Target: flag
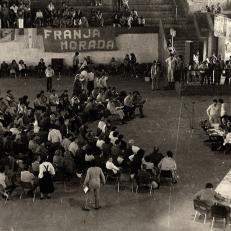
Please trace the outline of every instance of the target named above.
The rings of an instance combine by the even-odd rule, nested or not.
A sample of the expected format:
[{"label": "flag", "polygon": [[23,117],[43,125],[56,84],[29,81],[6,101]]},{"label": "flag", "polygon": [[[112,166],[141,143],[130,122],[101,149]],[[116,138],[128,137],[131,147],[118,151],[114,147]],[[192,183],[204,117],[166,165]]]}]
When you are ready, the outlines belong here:
[{"label": "flag", "polygon": [[16,40],[15,39],[15,29],[0,29],[0,43],[4,42],[8,42]]},{"label": "flag", "polygon": [[37,46],[37,29],[35,28],[28,28],[27,30],[26,28],[26,33],[25,33],[27,36],[27,47],[31,49],[32,48],[36,48]]}]

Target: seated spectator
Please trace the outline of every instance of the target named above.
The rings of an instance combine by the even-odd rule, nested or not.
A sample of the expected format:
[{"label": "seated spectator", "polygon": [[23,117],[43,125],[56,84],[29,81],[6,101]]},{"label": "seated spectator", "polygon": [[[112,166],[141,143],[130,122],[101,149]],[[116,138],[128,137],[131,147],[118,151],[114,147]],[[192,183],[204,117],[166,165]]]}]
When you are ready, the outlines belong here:
[{"label": "seated spectator", "polygon": [[142,26],[141,27],[145,26],[146,22],[144,16],[143,18],[142,16],[138,18],[138,26]]},{"label": "seated spectator", "polygon": [[114,15],[113,22],[113,27],[121,27],[120,20],[120,18],[118,14],[117,13]]},{"label": "seated spectator", "polygon": [[18,69],[19,69],[18,65],[14,59],[11,64],[10,64],[8,68],[9,68],[9,71],[10,77],[16,78],[17,77]]},{"label": "seated spectator", "polygon": [[111,157],[110,156],[106,163],[106,169],[111,171],[114,173],[112,174],[119,175],[120,168],[116,166],[113,162],[113,158]]},{"label": "seated spectator", "polygon": [[204,202],[207,206],[212,207],[214,204],[224,200],[224,198],[213,189],[213,185],[211,183],[207,183],[205,186],[205,189],[203,189],[196,193],[193,198],[195,200],[199,200]]},{"label": "seated spectator", "polygon": [[220,5],[220,3],[217,3],[216,9],[215,10],[215,14],[221,14],[222,9]]},{"label": "seated spectator", "polygon": [[162,159],[158,165],[158,166],[161,172],[162,171],[170,171],[172,172],[173,182],[173,183],[177,183],[177,177],[176,173],[177,167],[176,162],[173,158],[173,153],[171,151],[167,151],[167,156],[166,156]]},{"label": "seated spectator", "polygon": [[55,90],[56,89],[53,89],[50,95],[49,100],[49,104],[52,106],[57,106],[59,103],[59,99],[58,95]]},{"label": "seated spectator", "polygon": [[1,28],[9,28],[10,26],[10,11],[8,7],[6,2],[3,2],[1,9]]},{"label": "seated spectator", "polygon": [[52,0],[51,0],[48,5],[47,7],[48,11],[50,14],[50,15],[55,11],[55,7]]},{"label": "seated spectator", "polygon": [[129,9],[129,0],[122,0],[122,9],[126,11],[129,11],[130,7]]},{"label": "seated spectator", "polygon": [[82,16],[81,19],[80,27],[86,28],[90,27],[89,26],[88,20],[86,16]]},{"label": "seated spectator", "polygon": [[156,167],[158,167],[158,165],[160,162],[164,157],[159,151],[159,149],[155,146],[154,145],[153,151],[149,154],[150,158],[150,161],[155,164],[153,165]]},{"label": "seated spectator", "polygon": [[4,60],[1,64],[0,72],[0,76],[3,77],[9,76],[8,75],[8,65]]},{"label": "seated spectator", "polygon": [[34,190],[37,188],[38,184],[35,177],[33,173],[31,173],[29,166],[25,166],[23,170],[21,172],[20,177],[20,181],[23,183],[28,183],[26,184],[30,185],[31,189],[28,191],[28,195],[33,195]]},{"label": "seated spectator", "polygon": [[142,165],[142,168],[138,170],[138,172],[136,176],[135,177],[136,180],[138,185],[143,184],[141,185],[152,186],[153,189],[157,189],[159,188],[159,184],[156,178],[151,172],[146,169],[146,165]]},{"label": "seated spectator", "polygon": [[108,111],[113,115],[118,115],[122,123],[126,122],[124,121],[125,117],[125,114],[123,110],[124,107],[122,106],[117,106],[116,108],[115,102],[110,99],[108,99],[107,108]]},{"label": "seated spectator", "polygon": [[23,60],[20,60],[19,63],[18,68],[19,66],[19,76],[22,77],[27,77],[27,68]]},{"label": "seated spectator", "polygon": [[37,13],[36,11],[35,19],[34,23],[35,27],[42,27],[43,25],[44,17],[43,13],[41,9],[38,9]]},{"label": "seated spectator", "polygon": [[103,27],[104,25],[104,20],[102,12],[99,10],[95,13],[95,15],[97,26]]},{"label": "seated spectator", "polygon": [[55,152],[54,156],[53,157],[53,165],[56,171],[61,171],[63,170],[64,160],[63,156],[62,155],[62,151],[59,149],[58,148]]}]

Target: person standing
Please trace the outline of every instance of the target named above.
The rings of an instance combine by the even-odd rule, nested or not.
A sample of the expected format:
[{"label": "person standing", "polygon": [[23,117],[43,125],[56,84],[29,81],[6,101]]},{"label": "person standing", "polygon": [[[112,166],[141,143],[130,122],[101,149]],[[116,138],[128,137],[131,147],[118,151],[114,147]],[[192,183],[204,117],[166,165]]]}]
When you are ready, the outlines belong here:
[{"label": "person standing", "polygon": [[79,71],[79,52],[78,51],[74,53],[76,54],[73,56],[73,70],[74,74],[77,74]]},{"label": "person standing", "polygon": [[42,159],[41,162],[41,164],[39,166],[39,173],[38,177],[39,179],[40,195],[40,199],[44,199],[44,194],[48,196],[47,197],[49,200],[51,196],[50,194],[54,192],[54,188],[53,181],[52,177],[55,175],[55,170],[53,166],[49,161],[48,163],[48,155],[47,157]]},{"label": "person standing", "polygon": [[160,67],[158,67],[157,63],[154,59],[152,66],[151,67],[151,80],[152,82],[151,87],[152,91],[160,89],[159,88],[159,81]]},{"label": "person standing", "polygon": [[52,67],[50,66],[52,65],[48,65],[48,66],[45,71],[45,73],[47,80],[47,92],[51,92],[52,88],[52,79],[54,76],[54,71]]},{"label": "person standing", "polygon": [[214,103],[210,105],[207,109],[207,111],[206,111],[209,118],[209,122],[212,124],[213,123],[218,123],[218,119],[220,114],[220,108],[217,102],[217,99],[214,99],[213,102]]},{"label": "person standing", "polygon": [[[98,164],[94,161],[92,161],[92,167],[88,168],[86,175],[83,186],[85,190],[86,186],[91,191],[94,193],[95,207],[95,209],[99,209],[102,207],[99,205],[100,195],[100,190],[101,180],[104,185],[106,181],[105,178],[105,177],[101,168],[96,165]],[[85,210],[89,210],[89,208],[87,206],[87,199],[83,209]]]},{"label": "person standing", "polygon": [[224,118],[225,118],[229,117],[228,108],[227,102],[226,104],[223,99],[218,99],[218,101],[220,104],[220,115],[221,119]]},{"label": "person standing", "polygon": [[134,53],[131,53],[130,56],[130,63],[131,77],[139,78],[138,77],[136,74],[136,66],[137,62],[136,57]]},{"label": "person standing", "polygon": [[170,89],[171,88],[173,88],[174,80],[174,75],[176,67],[176,57],[175,59],[174,54],[170,54],[170,55],[165,61],[167,64],[167,77]]}]

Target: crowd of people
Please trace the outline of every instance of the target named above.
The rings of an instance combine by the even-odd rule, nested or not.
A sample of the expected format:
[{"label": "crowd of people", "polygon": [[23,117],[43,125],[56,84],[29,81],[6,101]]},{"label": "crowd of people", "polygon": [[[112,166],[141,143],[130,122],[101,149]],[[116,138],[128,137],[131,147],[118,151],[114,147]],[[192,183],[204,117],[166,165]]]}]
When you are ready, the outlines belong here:
[{"label": "crowd of people", "polygon": [[[26,183],[30,185],[29,196],[33,195],[34,191],[39,187],[41,199],[50,198],[54,188],[53,180],[58,179],[58,175],[66,181],[76,176],[85,180],[83,185],[95,190],[96,208],[99,208],[99,195],[97,185],[93,187],[90,181],[92,174],[104,179],[103,174],[110,174],[118,176],[127,172],[132,179],[146,179],[155,188],[159,187],[161,171],[170,171],[174,183],[176,183],[176,164],[172,152],[168,151],[165,158],[156,147],[151,154],[146,154],[144,150],[136,145],[134,140],[125,141],[123,134],[119,132],[113,121],[117,119],[120,124],[127,123],[136,117],[136,110],[138,109],[140,118],[143,118],[143,108],[145,101],[138,91],[131,92],[119,91],[114,87],[108,86],[106,73],[101,69],[101,81],[95,81],[95,74],[88,66],[75,75],[76,76],[73,87],[73,93],[70,98],[68,90],[64,90],[59,96],[50,84],[47,93],[40,91],[31,104],[27,95],[22,96],[17,101],[11,89],[7,91],[5,96],[1,96],[0,101],[0,184],[2,196],[8,199],[16,187]],[[92,128],[92,121],[99,120],[97,128]],[[82,76],[87,76],[88,81],[82,81]]]},{"label": "crowd of people", "polygon": [[229,105],[224,101],[225,100],[221,98],[219,99],[214,99],[212,104],[208,107],[206,111],[208,118],[209,119],[202,122],[201,121],[201,126],[209,137],[209,141],[208,139],[207,142],[211,142],[211,149],[214,151],[224,151],[226,154],[230,153],[231,149],[231,121]]},{"label": "crowd of people", "polygon": [[206,5],[206,8],[205,6],[207,13],[216,14],[221,14],[222,10],[220,3],[216,3],[218,4],[216,6],[212,4],[211,6]]},{"label": "crowd of people", "polygon": [[186,65],[182,55],[177,56],[175,51],[170,53],[169,57],[166,59],[167,73],[167,78],[170,86],[177,81],[184,83],[182,84],[187,84],[191,82],[197,82],[203,85],[207,84],[220,85],[230,85],[231,79],[231,56],[229,60],[223,60],[221,55],[216,56],[214,53],[203,61],[200,60],[200,56],[199,51],[196,51],[193,56],[193,58],[189,65]]},{"label": "crowd of people", "polygon": [[[90,11],[83,12],[75,7],[71,7],[64,1],[61,6],[57,6],[57,4],[52,0],[48,4],[45,8],[41,8],[35,9],[32,2],[32,5],[29,0],[21,1],[15,1],[9,2],[3,1],[0,5],[0,16],[1,28],[17,28],[40,27],[68,28],[103,27],[104,25],[104,21],[105,21],[103,13],[99,7],[103,5],[102,1],[91,1],[90,5],[95,7],[91,8]],[[115,9],[117,13],[115,15],[113,19],[113,26],[116,27],[122,27],[120,26],[131,28],[131,26],[145,26],[145,20],[143,17],[139,17],[136,10],[130,10],[127,0],[120,1],[117,3]]]}]

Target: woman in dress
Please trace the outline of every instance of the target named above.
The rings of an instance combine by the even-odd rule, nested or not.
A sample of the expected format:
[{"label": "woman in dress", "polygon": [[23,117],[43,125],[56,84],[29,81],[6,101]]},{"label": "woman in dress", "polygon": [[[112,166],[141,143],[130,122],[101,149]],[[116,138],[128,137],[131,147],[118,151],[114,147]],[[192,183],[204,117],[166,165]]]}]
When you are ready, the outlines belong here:
[{"label": "woman in dress", "polygon": [[48,156],[43,158],[42,157],[41,163],[39,166],[39,173],[38,177],[39,179],[40,195],[40,199],[44,199],[44,195],[47,195],[47,197],[49,200],[51,196],[50,194],[54,192],[54,190],[53,179],[52,179],[55,174],[55,170],[53,166],[48,160]]}]

